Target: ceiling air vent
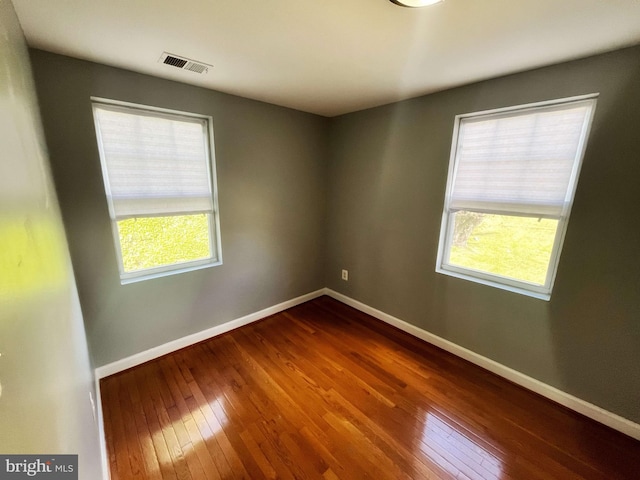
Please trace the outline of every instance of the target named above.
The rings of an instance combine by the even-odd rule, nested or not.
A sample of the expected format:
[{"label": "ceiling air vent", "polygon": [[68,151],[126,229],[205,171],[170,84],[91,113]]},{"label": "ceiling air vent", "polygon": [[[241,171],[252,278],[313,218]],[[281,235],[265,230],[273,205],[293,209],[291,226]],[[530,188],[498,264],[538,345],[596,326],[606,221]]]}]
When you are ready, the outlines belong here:
[{"label": "ceiling air vent", "polygon": [[188,70],[200,74],[207,73],[209,68],[213,66],[204,63],[195,61],[187,58],[164,52],[160,58],[158,63],[161,63],[185,70]]}]

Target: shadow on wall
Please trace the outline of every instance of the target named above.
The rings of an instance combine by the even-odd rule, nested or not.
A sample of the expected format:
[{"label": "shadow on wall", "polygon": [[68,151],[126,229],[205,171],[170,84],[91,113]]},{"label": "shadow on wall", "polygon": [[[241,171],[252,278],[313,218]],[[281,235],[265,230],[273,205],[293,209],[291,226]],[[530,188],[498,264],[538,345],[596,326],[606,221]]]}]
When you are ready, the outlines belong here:
[{"label": "shadow on wall", "polygon": [[87,349],[84,326],[57,201],[54,196],[26,44],[11,2],[2,1],[0,5],[0,144],[3,150],[0,165],[0,354],[0,382],[0,452],[7,454],[79,454],[79,467],[83,478],[100,478],[101,471],[98,429],[90,402],[90,396],[94,391],[92,372]]},{"label": "shadow on wall", "polygon": [[[349,115],[337,120],[335,126],[332,188],[329,193],[333,224],[329,231],[333,268],[338,269],[347,263],[353,274],[348,283],[336,283],[329,280],[328,284],[350,296],[453,342],[525,372],[530,364],[539,369],[530,374],[553,371],[554,362],[549,330],[541,319],[547,318],[548,303],[435,273],[436,260],[455,114],[501,106],[491,94],[474,85]],[[514,317],[519,318],[528,332],[519,338],[514,330],[522,329],[513,323]]]},{"label": "shadow on wall", "polygon": [[601,73],[607,87],[601,93],[577,189],[575,201],[559,267],[554,296],[550,305],[552,336],[562,383],[560,388],[636,422],[640,422],[640,312],[640,217],[638,210],[640,203],[640,162],[640,92],[638,85],[640,62],[636,61],[634,68],[625,72],[612,62],[610,69]]},{"label": "shadow on wall", "polygon": [[[640,422],[640,335],[639,274],[640,217],[637,213],[640,145],[640,92],[635,87],[640,71],[638,47],[491,80],[339,117],[332,121],[332,139],[328,196],[329,212],[327,285],[331,288],[536,379],[634,421]],[[457,114],[573,96],[600,92],[597,109],[551,301],[545,301],[434,273],[454,120]],[[342,268],[350,269],[349,282],[341,281],[338,274]]]}]

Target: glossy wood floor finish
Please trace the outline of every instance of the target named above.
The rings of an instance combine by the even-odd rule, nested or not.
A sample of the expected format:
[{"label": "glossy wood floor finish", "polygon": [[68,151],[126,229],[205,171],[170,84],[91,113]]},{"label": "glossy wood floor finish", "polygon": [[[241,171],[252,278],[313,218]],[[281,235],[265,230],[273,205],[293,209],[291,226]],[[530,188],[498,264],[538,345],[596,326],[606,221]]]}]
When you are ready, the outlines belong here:
[{"label": "glossy wood floor finish", "polygon": [[321,298],[103,380],[101,384],[105,429],[112,479],[352,479],[640,479],[640,443],[626,437],[325,296]]}]

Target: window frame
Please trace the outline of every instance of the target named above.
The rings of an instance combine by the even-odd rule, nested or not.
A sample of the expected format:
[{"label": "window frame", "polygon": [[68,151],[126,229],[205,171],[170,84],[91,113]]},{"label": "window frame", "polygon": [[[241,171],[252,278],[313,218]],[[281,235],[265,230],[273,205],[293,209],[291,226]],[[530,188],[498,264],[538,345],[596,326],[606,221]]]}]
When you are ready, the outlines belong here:
[{"label": "window frame", "polygon": [[[116,100],[92,96],[90,98],[105,192],[108,208],[121,285],[202,269],[223,264],[218,199],[214,141],[213,120],[211,116]],[[110,195],[111,190],[104,151],[104,147],[96,112],[101,105],[113,110],[118,110],[130,113],[142,112],[146,116],[171,119],[196,119],[204,123],[203,132],[208,178],[210,186],[212,205],[212,210],[195,212],[192,214],[207,214],[210,257],[164,265],[129,272],[125,272],[118,226],[118,221],[128,218],[147,218],[167,216],[174,216],[173,214],[165,215],[152,214],[141,216],[128,216],[120,218],[116,218],[113,202]]]},{"label": "window frame", "polygon": [[[590,94],[558,99],[456,115],[454,122],[454,126],[440,232],[436,265],[436,272],[458,278],[548,301],[550,300],[557,272],[561,252],[575,195],[580,172],[595,112],[598,94]],[[454,224],[453,220],[455,211],[450,206],[453,187],[459,161],[460,125],[464,119],[482,117],[489,118],[515,116],[545,108],[583,102],[589,103],[588,118],[583,126],[566,194],[566,200],[560,215],[528,215],[535,218],[551,218],[559,220],[546,276],[545,284],[541,285],[500,275],[451,264],[449,262],[452,244]],[[509,215],[497,210],[486,209],[483,213],[502,215]]]}]

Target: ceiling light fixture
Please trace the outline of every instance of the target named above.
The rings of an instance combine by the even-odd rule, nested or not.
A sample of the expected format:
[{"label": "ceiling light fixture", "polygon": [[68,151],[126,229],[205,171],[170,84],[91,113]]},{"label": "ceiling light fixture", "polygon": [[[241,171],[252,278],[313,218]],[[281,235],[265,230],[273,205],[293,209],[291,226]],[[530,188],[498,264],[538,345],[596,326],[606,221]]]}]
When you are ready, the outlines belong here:
[{"label": "ceiling light fixture", "polygon": [[393,3],[400,6],[414,8],[423,7],[436,4],[441,2],[444,0],[389,0]]}]

